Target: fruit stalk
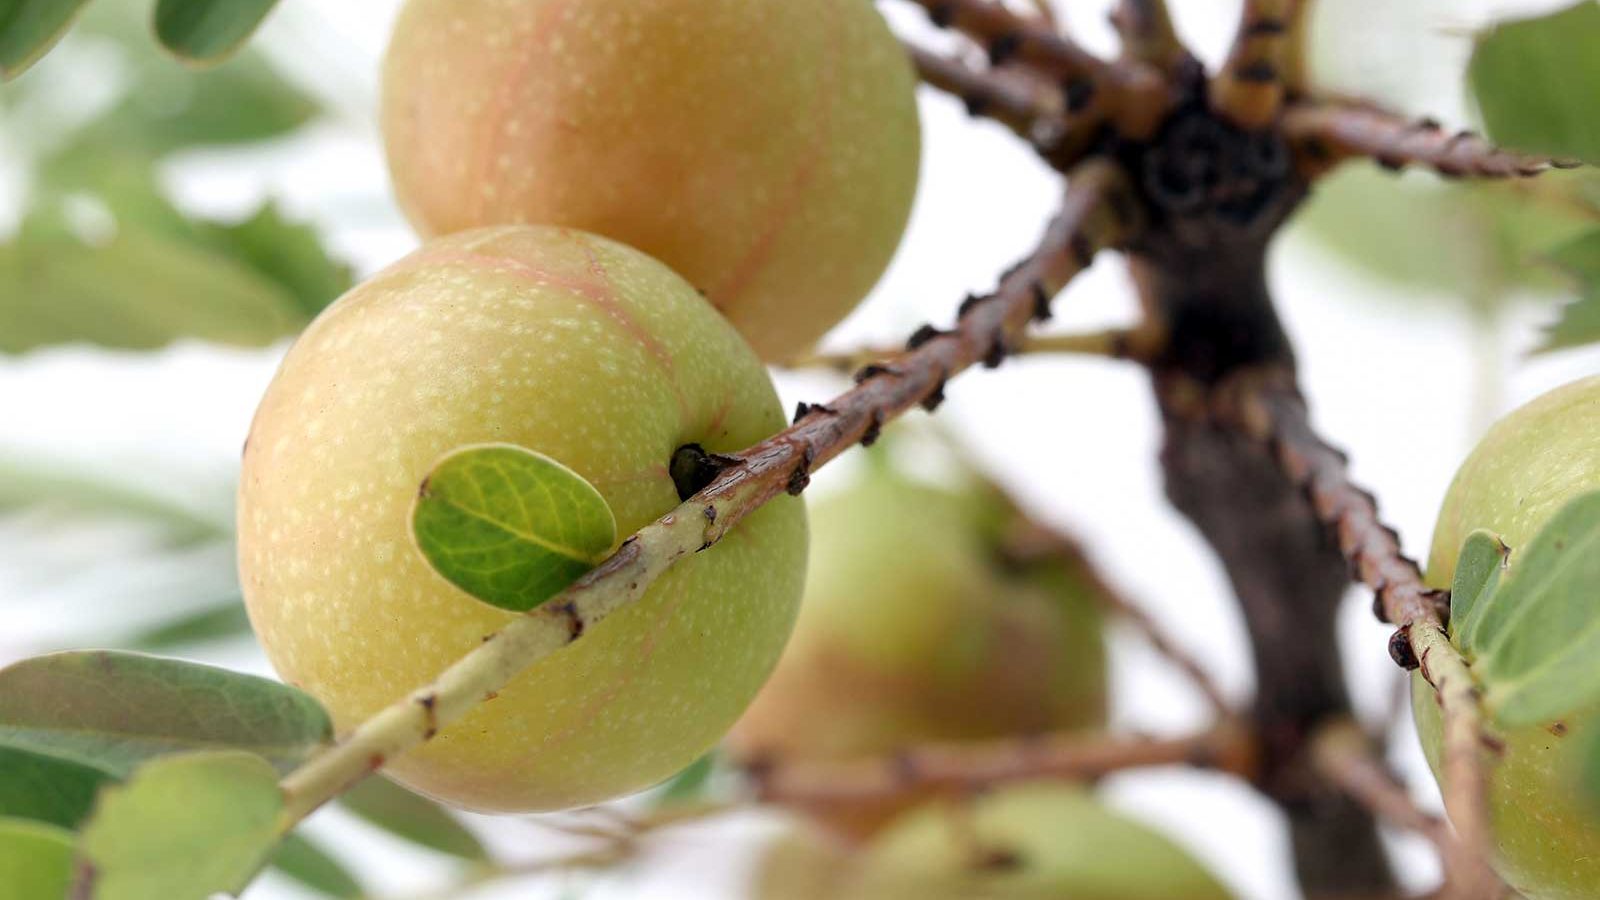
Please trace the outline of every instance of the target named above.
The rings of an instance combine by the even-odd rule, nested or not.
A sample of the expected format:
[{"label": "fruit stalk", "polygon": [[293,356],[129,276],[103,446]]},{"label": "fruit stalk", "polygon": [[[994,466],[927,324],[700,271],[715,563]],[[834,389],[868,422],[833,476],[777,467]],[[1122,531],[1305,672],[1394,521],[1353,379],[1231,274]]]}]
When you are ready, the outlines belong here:
[{"label": "fruit stalk", "polygon": [[997,366],[1057,293],[1090,262],[1095,251],[1118,243],[1131,225],[1119,217],[1115,193],[1124,189],[1121,173],[1111,164],[1094,162],[1073,173],[1060,211],[1033,252],[1003,277],[995,293],[965,305],[954,330],[924,336],[903,355],[861,371],[857,386],[824,406],[808,407],[792,427],[727,460],[721,473],[696,495],[626,540],[612,557],[542,606],[486,638],[483,644],[446,669],[437,679],[370,718],[340,742],[315,756],[279,782],[285,801],[279,827],[286,832],[315,809],[379,769],[392,758],[423,743],[512,680],[520,671],[581,638],[592,625],[642,596],[651,583],[679,559],[713,545],[740,520],[775,496],[803,491],[811,472],[915,405],[936,406],[947,379],[980,362]]}]

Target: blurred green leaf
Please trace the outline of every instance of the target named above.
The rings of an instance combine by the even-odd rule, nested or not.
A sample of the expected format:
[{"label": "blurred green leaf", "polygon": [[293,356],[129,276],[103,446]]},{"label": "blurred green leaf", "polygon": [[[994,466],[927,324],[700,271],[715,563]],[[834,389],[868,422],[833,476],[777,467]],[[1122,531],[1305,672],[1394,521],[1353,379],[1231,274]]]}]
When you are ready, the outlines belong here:
[{"label": "blurred green leaf", "polygon": [[412,531],[423,556],[446,579],[480,600],[511,611],[527,611],[544,603],[605,558],[616,539],[616,523],[607,502],[591,484],[566,466],[540,453],[509,445],[491,444],[459,448],[440,459],[423,483],[412,513]]},{"label": "blurred green leaf", "polygon": [[75,828],[89,814],[100,786],[115,780],[113,772],[84,762],[31,752],[0,744],[0,816],[39,821],[70,829]]},{"label": "blurred green leaf", "polygon": [[165,47],[182,59],[199,62],[215,62],[236,51],[256,29],[276,4],[276,0],[159,0],[155,14],[155,32]]},{"label": "blurred green leaf", "polygon": [[1479,36],[1469,70],[1469,81],[1482,112],[1490,136],[1499,143],[1529,151],[1600,162],[1600,32],[1600,4],[1586,0],[1554,14],[1499,24]]},{"label": "blurred green leaf", "polygon": [[420,796],[381,776],[374,776],[365,780],[341,796],[339,803],[367,822],[400,838],[445,854],[472,861],[488,860],[488,853],[479,840],[448,812],[432,801]]},{"label": "blurred green leaf", "polygon": [[74,510],[102,515],[132,516],[161,526],[171,541],[181,545],[203,540],[231,536],[233,532],[231,518],[188,506],[140,483],[128,473],[49,458],[40,453],[21,453],[0,448],[0,510],[47,505],[60,505]]},{"label": "blurred green leaf", "polygon": [[5,897],[26,900],[64,898],[70,886],[73,869],[73,842],[71,833],[59,827],[37,822],[0,818],[0,886],[5,888]]},{"label": "blurred green leaf", "polygon": [[89,869],[93,900],[205,900],[217,892],[238,893],[263,866],[277,843],[282,800],[275,769],[259,756],[239,751],[215,751],[160,758],[142,765],[126,784],[112,786],[103,791],[94,814],[82,833],[81,850]]},{"label": "blurred green leaf", "polygon": [[1486,530],[1478,530],[1469,535],[1458,556],[1450,594],[1451,605],[1450,630],[1457,646],[1468,652],[1469,658],[1478,655],[1478,629],[1486,609],[1490,606],[1489,599],[1497,589],[1507,561],[1508,550],[1498,537]]},{"label": "blurred green leaf", "polygon": [[1404,288],[1440,294],[1478,304],[1501,301],[1513,287],[1557,288],[1547,269],[1534,264],[1542,253],[1594,227],[1600,216],[1582,193],[1588,184],[1583,177],[1555,178],[1535,189],[1523,185],[1450,183],[1419,172],[1397,176],[1370,165],[1349,165],[1320,182],[1295,222],[1296,230],[1351,264]]},{"label": "blurred green leaf", "polygon": [[345,867],[313,842],[295,833],[290,833],[279,845],[270,862],[271,868],[326,896],[354,900],[365,895],[362,886]]},{"label": "blurred green leaf", "polygon": [[198,246],[132,227],[119,227],[115,235],[99,246],[72,238],[22,240],[0,248],[0,352],[16,353],[48,345],[88,341],[112,348],[155,349],[183,336],[245,346],[262,346],[296,331],[305,323],[295,301],[277,286],[237,262]]},{"label": "blurred green leaf", "polygon": [[17,77],[48,51],[64,35],[87,0],[0,0],[0,77],[7,80]]},{"label": "blurred green leaf", "polygon": [[1578,296],[1564,307],[1559,318],[1548,330],[1541,350],[1557,350],[1600,342],[1600,229],[1596,229],[1553,252],[1550,257],[1552,262],[1576,280]]},{"label": "blurred green leaf", "polygon": [[251,750],[286,771],[331,739],[332,725],[325,711],[308,695],[274,681],[199,664],[115,651],[69,651],[26,659],[0,670],[0,745],[93,766],[121,777],[148,758],[185,751],[231,746]]},{"label": "blurred green leaf", "polygon": [[148,652],[160,652],[207,642],[249,635],[251,626],[241,597],[234,596],[218,604],[200,609],[129,637],[121,643],[129,649]]},{"label": "blurred green leaf", "polygon": [[[1484,687],[1486,705],[1500,725],[1510,727],[1545,723],[1600,700],[1600,668],[1593,664],[1600,655],[1600,604],[1595,603],[1595,586],[1600,583],[1600,492],[1591,492],[1566,504],[1525,548],[1512,548],[1507,571],[1487,596],[1474,601],[1476,619],[1471,636],[1474,671]],[[1481,559],[1472,568],[1483,571]]]},{"label": "blurred green leaf", "polygon": [[235,225],[208,225],[206,229],[212,245],[274,282],[294,298],[301,313],[308,318],[313,317],[353,285],[351,268],[330,258],[317,232],[309,226],[285,219],[275,204],[268,202],[251,217]]}]

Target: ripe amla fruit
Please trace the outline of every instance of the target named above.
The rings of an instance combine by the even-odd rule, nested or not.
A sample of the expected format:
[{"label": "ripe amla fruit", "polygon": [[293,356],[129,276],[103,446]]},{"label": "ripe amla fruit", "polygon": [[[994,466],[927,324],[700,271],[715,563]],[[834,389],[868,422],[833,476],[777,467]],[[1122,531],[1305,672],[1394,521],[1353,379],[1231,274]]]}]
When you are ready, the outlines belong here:
[{"label": "ripe amla fruit", "polygon": [[1187,853],[1155,830],[1105,808],[1084,788],[1062,783],[1031,783],[1006,787],[962,807],[949,802],[929,804],[899,818],[857,856],[819,836],[798,830],[773,846],[758,871],[756,897],[760,900],[1144,900],[1228,900],[1232,894]]},{"label": "ripe amla fruit", "polygon": [[412,223],[425,235],[509,222],[540,222],[578,227],[628,243],[664,261],[704,292],[765,359],[784,359],[808,347],[861,300],[881,275],[901,239],[916,188],[920,151],[914,75],[905,53],[870,1],[847,0],[409,0],[399,17],[383,70],[382,125],[395,193]]},{"label": "ripe amla fruit", "polygon": [[[786,423],[765,369],[732,328],[683,280],[645,255],[609,240],[565,229],[507,225],[438,239],[351,291],[323,313],[293,345],[261,403],[246,444],[239,509],[240,570],[251,622],[283,678],[317,696],[345,730],[427,682],[515,616],[471,598],[431,570],[411,541],[408,512],[421,482],[442,455],[465,444],[506,441],[546,454],[590,480],[611,507],[621,539],[680,503],[667,466],[677,447],[694,442],[713,452],[733,452],[773,434]],[[418,749],[390,762],[386,772],[413,789],[458,806],[483,811],[549,810],[595,803],[649,786],[687,765],[723,736],[767,676],[789,635],[802,587],[807,536],[802,504],[782,496],[752,514],[715,546],[676,564],[638,601],[589,630],[582,639],[527,669],[503,690]]]},{"label": "ripe amla fruit", "polygon": [[[1517,573],[1518,549],[1526,548],[1563,504],[1600,487],[1600,377],[1594,377],[1549,392],[1498,422],[1464,463],[1449,490],[1435,531],[1428,568],[1428,582],[1438,588],[1449,588],[1462,544],[1475,529],[1490,529],[1511,549],[1510,573]],[[1576,900],[1600,896],[1600,814],[1583,799],[1579,777],[1600,726],[1600,708],[1589,708],[1550,723],[1513,729],[1499,734],[1506,748],[1491,772],[1490,803],[1498,854],[1496,867],[1508,883],[1529,900]],[[1418,675],[1413,680],[1413,708],[1423,746],[1436,775],[1440,773],[1441,719],[1434,692]]]},{"label": "ripe amla fruit", "polygon": [[[1102,619],[1088,574],[1069,561],[1022,565],[1005,561],[1000,546],[1005,528],[1019,519],[1009,501],[981,485],[960,492],[919,484],[876,459],[863,478],[812,505],[812,550],[799,622],[778,669],[729,738],[734,753],[750,758],[833,759],[890,754],[912,743],[990,738],[1103,725],[1106,714],[1106,659]],[[836,821],[852,830],[870,830],[890,809]]]}]

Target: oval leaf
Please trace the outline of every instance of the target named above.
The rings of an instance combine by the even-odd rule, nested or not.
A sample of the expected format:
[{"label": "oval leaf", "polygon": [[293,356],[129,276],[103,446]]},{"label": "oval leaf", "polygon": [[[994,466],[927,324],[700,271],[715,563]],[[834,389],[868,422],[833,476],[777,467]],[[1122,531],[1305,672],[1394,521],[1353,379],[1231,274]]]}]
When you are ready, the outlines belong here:
[{"label": "oval leaf", "polygon": [[97,766],[0,745],[0,816],[34,820],[70,829],[75,828],[88,816],[100,786],[115,780],[115,774]]},{"label": "oval leaf", "polygon": [[74,19],[87,0],[3,0],[0,4],[0,77],[9,80],[19,75],[47,52],[66,32]]},{"label": "oval leaf", "polygon": [[1600,3],[1584,0],[1563,11],[1545,16],[1500,24],[1479,37],[1469,69],[1469,80],[1491,136],[1500,143],[1529,151],[1574,157],[1600,163],[1600,118],[1594,114],[1600,91]]},{"label": "oval leaf", "polygon": [[73,835],[63,828],[37,822],[0,818],[0,887],[4,888],[6,897],[25,898],[64,898],[71,883],[73,867]]},{"label": "oval leaf", "polygon": [[1473,642],[1478,648],[1474,669],[1485,689],[1485,703],[1498,722],[1507,727],[1546,723],[1600,699],[1600,613],[1600,494],[1599,490],[1574,499],[1558,512],[1526,549],[1513,548],[1507,573],[1490,595],[1474,603],[1483,607],[1474,626]]},{"label": "oval leaf", "polygon": [[280,843],[270,862],[272,869],[326,896],[354,900],[364,895],[363,888],[343,865],[311,841],[292,832]]},{"label": "oval leaf", "polygon": [[340,799],[341,805],[376,827],[411,842],[445,854],[476,862],[488,860],[487,851],[476,837],[443,808],[379,775],[367,779],[345,793]]},{"label": "oval leaf", "polygon": [[141,766],[126,784],[106,788],[81,838],[84,869],[77,890],[96,900],[204,900],[217,892],[238,893],[268,860],[277,842],[282,800],[275,769],[259,756],[239,751],[219,751],[161,758]]},{"label": "oval leaf", "polygon": [[413,536],[424,557],[444,578],[485,603],[519,612],[538,607],[606,558],[617,537],[614,516],[600,493],[576,472],[542,454],[505,443],[463,447],[441,458],[422,485],[412,515]]},{"label": "oval leaf", "polygon": [[219,61],[238,49],[258,27],[275,5],[277,0],[159,0],[155,13],[154,29],[162,44],[175,55],[190,62],[209,63]]},{"label": "oval leaf", "polygon": [[72,651],[31,658],[0,670],[0,746],[93,766],[120,777],[148,758],[170,753],[227,747],[247,749],[286,771],[331,739],[332,727],[327,713],[307,694],[273,681],[214,667],[139,654],[110,651]]},{"label": "oval leaf", "polygon": [[1476,641],[1477,629],[1488,603],[1484,602],[1497,588],[1510,551],[1494,533],[1479,529],[1468,536],[1458,557],[1450,595],[1451,605],[1450,629],[1458,647],[1468,652],[1469,658],[1476,657],[1478,648]]}]

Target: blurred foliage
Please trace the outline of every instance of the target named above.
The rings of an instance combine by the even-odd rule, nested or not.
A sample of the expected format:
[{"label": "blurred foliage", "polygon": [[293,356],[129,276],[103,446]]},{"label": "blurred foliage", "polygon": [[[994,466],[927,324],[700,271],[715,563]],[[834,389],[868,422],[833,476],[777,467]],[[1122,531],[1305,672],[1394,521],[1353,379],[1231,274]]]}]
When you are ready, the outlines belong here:
[{"label": "blurred foliage", "polygon": [[1546,349],[1558,349],[1583,345],[1600,341],[1600,228],[1560,248],[1551,255],[1552,261],[1577,282],[1579,291],[1577,298],[1566,307],[1561,318],[1547,332]]},{"label": "blurred foliage", "polygon": [[[1370,165],[1352,165],[1319,183],[1296,224],[1302,232],[1346,262],[1417,295],[1453,298],[1483,317],[1527,292],[1560,297],[1577,277],[1583,299],[1570,305],[1544,349],[1573,346],[1600,338],[1595,329],[1594,270],[1573,256],[1600,224],[1600,177],[1587,170],[1549,173],[1538,178],[1497,182],[1449,181],[1416,170],[1397,176]],[[1600,5],[1588,1],[1550,16],[1499,25],[1478,34],[1466,65],[1471,98],[1483,112],[1491,138],[1519,149],[1592,159],[1600,155],[1600,41]],[[1328,14],[1318,16],[1319,75],[1330,75],[1333,89],[1381,87],[1382,78],[1342,72],[1339,59],[1370,59],[1363,35],[1332,27]],[[1426,3],[1417,9],[1405,4],[1412,26],[1446,16],[1447,7]],[[1447,99],[1402,94],[1378,98],[1408,109]],[[1400,13],[1354,5],[1389,23]],[[1398,35],[1389,45],[1414,48],[1428,44],[1421,36],[1411,43]]]},{"label": "blurred foliage", "polygon": [[[169,53],[192,64],[215,64],[238,50],[276,5],[276,0],[159,0],[154,7],[153,21],[142,30],[151,31]],[[55,46],[66,35],[88,0],[0,0],[0,79],[16,79]]]},{"label": "blurred foliage", "polygon": [[271,867],[303,885],[325,896],[351,900],[364,896],[363,887],[345,867],[314,842],[296,833],[291,833],[282,841],[272,859]]},{"label": "blurred foliage", "polygon": [[257,347],[294,334],[352,282],[349,269],[328,256],[314,230],[286,220],[270,200],[241,222],[216,222],[190,215],[177,206],[162,187],[159,167],[173,154],[196,149],[245,145],[284,138],[317,117],[318,103],[280,78],[261,57],[249,53],[206,73],[187,70],[131,37],[125,8],[90,16],[81,29],[87,42],[111,49],[123,74],[121,92],[86,121],[64,125],[51,119],[46,82],[21,81],[0,91],[5,121],[31,163],[31,190],[14,238],[0,247],[0,352],[15,353],[55,344],[84,341],[115,348],[150,349],[183,337]]},{"label": "blurred foliage", "polygon": [[486,861],[489,857],[483,845],[450,814],[436,804],[404,788],[384,777],[370,777],[345,793],[340,799],[340,804],[367,822],[393,835],[444,854],[473,862]]}]

